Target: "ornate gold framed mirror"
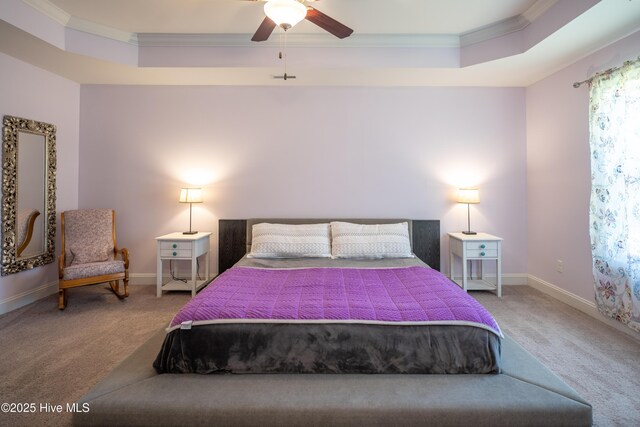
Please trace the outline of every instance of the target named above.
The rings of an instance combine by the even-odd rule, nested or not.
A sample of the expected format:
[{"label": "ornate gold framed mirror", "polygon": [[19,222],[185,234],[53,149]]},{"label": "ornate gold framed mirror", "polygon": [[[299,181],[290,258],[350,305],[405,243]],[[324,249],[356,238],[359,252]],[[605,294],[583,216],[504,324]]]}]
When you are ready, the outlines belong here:
[{"label": "ornate gold framed mirror", "polygon": [[2,260],[1,274],[4,276],[53,262],[55,258],[56,210],[56,127],[51,124],[5,115],[3,119],[2,184]]}]

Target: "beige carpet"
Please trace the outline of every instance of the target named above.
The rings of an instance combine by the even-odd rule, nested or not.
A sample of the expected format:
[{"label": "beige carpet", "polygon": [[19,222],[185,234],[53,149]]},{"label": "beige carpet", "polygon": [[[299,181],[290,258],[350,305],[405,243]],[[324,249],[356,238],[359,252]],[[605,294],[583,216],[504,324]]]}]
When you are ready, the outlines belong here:
[{"label": "beige carpet", "polygon": [[[130,299],[120,301],[103,287],[96,286],[69,290],[69,307],[63,312],[57,310],[57,296],[49,297],[0,317],[0,402],[36,404],[36,414],[0,414],[0,426],[70,425],[70,414],[66,412],[66,404],[75,402],[122,360],[155,332],[167,324],[177,309],[189,299],[189,293],[170,293],[157,300],[154,286],[132,286]],[[521,344],[575,389],[594,406],[594,421],[597,426],[640,426],[640,342],[531,288],[524,286],[512,286],[505,289],[503,298],[499,300],[492,293],[476,292],[472,294],[492,312],[505,332]],[[48,413],[40,411],[40,404],[63,405],[63,413]]]},{"label": "beige carpet", "polygon": [[508,286],[501,301],[487,292],[475,292],[471,294],[492,313],[505,333],[514,339],[572,387],[593,406],[594,426],[640,426],[640,334],[636,340],[583,313],[540,292],[527,286]]},{"label": "beige carpet", "polygon": [[[0,402],[36,403],[38,410],[40,403],[63,404],[75,402],[120,362],[157,331],[168,324],[174,314],[190,297],[189,293],[165,293],[162,298],[155,298],[155,286],[130,286],[130,297],[120,301],[105,287],[97,285],[68,290],[68,307],[63,311],[57,310],[57,295],[53,295],[0,317],[0,338],[2,353],[0,360]],[[9,414],[0,414],[0,426],[69,425],[72,419],[65,406],[63,413]]]}]

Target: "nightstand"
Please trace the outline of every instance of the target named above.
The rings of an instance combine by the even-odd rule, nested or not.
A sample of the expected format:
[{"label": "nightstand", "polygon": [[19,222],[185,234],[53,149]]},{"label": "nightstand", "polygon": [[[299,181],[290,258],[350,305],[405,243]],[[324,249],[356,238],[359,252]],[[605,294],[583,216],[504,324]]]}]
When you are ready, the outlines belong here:
[{"label": "nightstand", "polygon": [[[211,232],[199,232],[195,234],[184,234],[180,232],[176,232],[162,236],[156,238],[157,244],[157,297],[161,297],[163,290],[168,290],[191,291],[192,296],[209,281],[209,256],[210,238]],[[172,280],[163,285],[163,261],[167,260],[191,260],[191,281],[185,282],[178,280]],[[197,268],[198,258],[203,256],[205,260],[205,274],[202,280],[198,280],[197,274],[198,274]]]},{"label": "nightstand", "polygon": [[[469,235],[461,233],[448,233],[449,237],[449,252],[450,256],[449,273],[450,279],[463,288],[465,291],[470,290],[495,290],[498,297],[501,297],[502,289],[501,264],[501,248],[502,238],[485,233],[480,233],[473,235]],[[481,274],[478,279],[468,278],[468,260],[480,260],[480,266]],[[496,266],[496,279],[494,283],[488,280],[484,272],[484,261],[494,261]],[[455,271],[455,263],[456,259],[460,259],[462,266],[462,276],[456,276]]]}]

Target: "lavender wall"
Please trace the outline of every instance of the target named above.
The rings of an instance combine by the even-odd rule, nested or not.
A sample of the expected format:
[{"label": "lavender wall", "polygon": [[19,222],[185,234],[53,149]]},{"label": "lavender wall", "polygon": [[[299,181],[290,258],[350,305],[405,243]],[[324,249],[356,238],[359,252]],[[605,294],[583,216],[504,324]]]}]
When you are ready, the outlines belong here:
[{"label": "lavender wall", "polygon": [[[12,115],[51,123],[57,125],[57,212],[77,207],[78,197],[79,105],[80,85],[0,53],[0,115]],[[46,266],[0,278],[0,313],[32,301],[49,293],[57,287],[57,264],[53,263]]]},{"label": "lavender wall", "polygon": [[[590,163],[588,121],[589,89],[586,84],[575,90],[571,84],[591,77],[595,72],[619,65],[626,60],[637,58],[640,54],[640,31],[585,58],[578,62],[527,88],[526,93],[527,140],[527,186],[529,219],[528,226],[528,273],[589,301],[593,301],[593,286],[589,232]],[[564,260],[564,273],[556,272],[556,260]]]},{"label": "lavender wall", "polygon": [[[477,185],[481,188],[481,205],[472,206],[472,228],[504,236],[504,272],[526,273],[526,230],[527,216],[525,156],[525,89],[499,88],[368,88],[129,86],[81,86],[79,207],[111,207],[117,210],[119,242],[131,250],[133,274],[153,274],[155,270],[155,236],[188,228],[188,207],[177,203],[179,188],[187,183],[204,184],[206,203],[194,206],[194,229],[217,231],[217,218],[272,217],[402,217],[441,219],[442,234],[466,228],[466,206],[452,202],[455,187]],[[213,240],[211,259],[217,265],[216,239]],[[446,262],[447,244],[443,236],[443,266]]]}]

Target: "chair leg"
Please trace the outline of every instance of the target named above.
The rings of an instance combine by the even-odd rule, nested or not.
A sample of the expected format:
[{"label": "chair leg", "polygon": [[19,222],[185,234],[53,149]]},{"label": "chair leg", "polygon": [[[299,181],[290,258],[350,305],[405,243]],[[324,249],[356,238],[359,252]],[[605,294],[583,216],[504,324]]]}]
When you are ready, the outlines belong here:
[{"label": "chair leg", "polygon": [[128,286],[128,282],[129,282],[128,276],[125,276],[124,280],[123,278],[124,290],[124,296],[125,298],[129,296]]},{"label": "chair leg", "polygon": [[122,297],[120,294],[119,289],[119,285],[117,280],[115,281],[110,281],[109,284],[112,292],[120,299],[122,299]]},{"label": "chair leg", "polygon": [[59,289],[59,298],[58,307],[60,310],[64,310],[66,306],[67,302],[67,300],[66,289]]},{"label": "chair leg", "polygon": [[117,280],[115,281],[110,281],[109,284],[112,291],[119,299],[123,299],[127,297],[128,297],[128,280],[124,280],[124,285],[125,289],[123,294],[120,293],[119,281]]}]

